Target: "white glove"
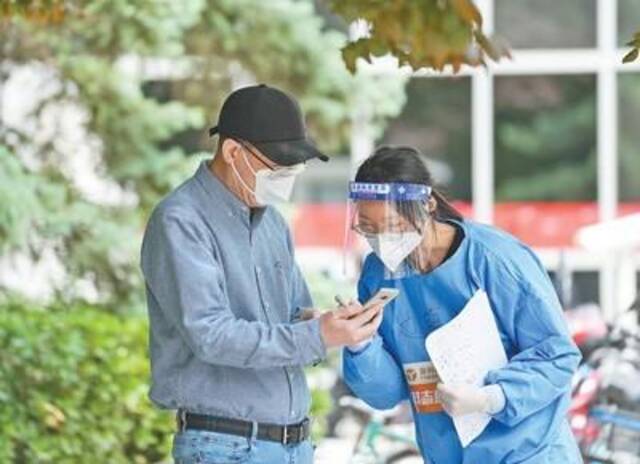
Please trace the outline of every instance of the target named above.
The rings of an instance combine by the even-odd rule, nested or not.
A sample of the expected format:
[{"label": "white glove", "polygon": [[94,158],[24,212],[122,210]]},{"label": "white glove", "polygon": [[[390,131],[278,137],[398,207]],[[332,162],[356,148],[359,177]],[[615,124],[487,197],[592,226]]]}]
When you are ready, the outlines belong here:
[{"label": "white glove", "polygon": [[502,410],[505,405],[505,398],[501,387],[497,384],[480,387],[469,385],[447,385],[440,383],[437,386],[437,395],[445,410],[450,416],[460,416],[475,413],[496,414]]}]

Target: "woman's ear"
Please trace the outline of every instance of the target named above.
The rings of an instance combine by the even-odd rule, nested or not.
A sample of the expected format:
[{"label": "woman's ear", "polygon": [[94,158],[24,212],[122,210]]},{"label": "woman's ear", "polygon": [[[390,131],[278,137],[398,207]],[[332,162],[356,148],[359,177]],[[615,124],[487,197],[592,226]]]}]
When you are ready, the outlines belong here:
[{"label": "woman's ear", "polygon": [[434,216],[436,212],[437,208],[437,200],[432,196],[428,199],[427,204],[427,210],[430,216]]}]

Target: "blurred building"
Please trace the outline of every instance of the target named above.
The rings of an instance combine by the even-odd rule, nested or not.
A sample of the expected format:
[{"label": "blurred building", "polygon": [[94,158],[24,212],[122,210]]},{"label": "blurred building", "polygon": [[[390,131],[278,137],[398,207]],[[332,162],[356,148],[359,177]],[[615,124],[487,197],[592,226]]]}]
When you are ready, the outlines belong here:
[{"label": "blurred building", "polygon": [[[379,140],[373,139],[367,129],[366,112],[354,108],[354,128],[350,160],[342,159],[308,169],[296,192],[301,206],[293,222],[297,243],[303,256],[331,270],[339,267],[338,251],[342,246],[345,210],[343,204],[348,174],[378,143],[417,145],[427,156],[435,175],[466,216],[504,228],[535,248],[557,284],[565,306],[597,301],[610,317],[630,302],[638,289],[640,262],[638,248],[619,247],[614,236],[604,236],[602,240],[612,242],[598,251],[576,243],[576,233],[584,226],[640,212],[640,131],[636,128],[640,115],[640,64],[622,64],[625,43],[640,26],[640,0],[477,0],[484,17],[484,27],[504,37],[512,46],[513,60],[490,64],[488,69],[465,70],[456,77],[426,72],[415,73],[407,86],[407,106]],[[401,74],[393,60],[380,59],[364,71]],[[627,232],[640,238],[640,229]]]},{"label": "blurred building", "polygon": [[[513,59],[489,64],[488,69],[466,69],[456,76],[421,71],[412,75],[407,87],[407,105],[382,136],[375,138],[369,128],[367,107],[353,109],[353,130],[349,154],[335,154],[330,164],[314,163],[298,181],[294,197],[297,209],[289,214],[300,259],[307,270],[319,270],[337,278],[343,278],[343,262],[346,186],[355,168],[378,144],[406,144],[421,148],[435,177],[466,217],[500,226],[532,246],[544,262],[566,307],[589,302],[598,302],[611,317],[633,299],[640,284],[640,258],[637,250],[619,249],[614,245],[597,252],[577,244],[576,233],[585,226],[640,212],[640,135],[636,121],[640,120],[640,63],[622,64],[625,43],[640,26],[640,0],[476,0],[483,13],[485,29],[506,39],[512,49]],[[162,100],[169,100],[188,76],[176,75],[174,68],[160,65],[146,68],[150,78],[144,90]],[[364,68],[364,72],[406,75],[407,70],[398,70],[394,60],[381,59]],[[174,142],[189,148],[208,147],[204,131],[190,132]],[[251,77],[243,74],[237,78],[237,86],[251,84]],[[352,255],[366,251],[348,243]],[[351,274],[358,268],[348,259]],[[318,13],[331,19],[331,14],[320,9]],[[628,230],[629,234],[640,236],[640,230]]]},{"label": "blurred building", "polygon": [[[379,144],[415,145],[425,154],[434,176],[466,217],[500,226],[534,247],[545,264],[567,306],[597,301],[611,317],[634,297],[639,284],[640,257],[638,251],[613,246],[596,251],[581,246],[574,240],[580,227],[640,212],[640,63],[622,64],[625,43],[640,26],[640,0],[475,0],[483,12],[485,30],[502,35],[512,46],[513,60],[490,63],[487,69],[463,69],[459,75],[414,72],[407,86],[407,105],[379,138],[372,135],[367,108],[353,108],[353,128],[349,153],[334,154],[331,163],[315,163],[301,176],[294,195],[296,210],[287,212],[293,227],[299,258],[306,269],[322,271],[337,278],[343,278],[343,260],[346,186],[356,166]],[[179,98],[188,92],[191,77],[187,67],[166,59],[141,61],[134,56],[124,56],[120,65],[145,75],[144,93],[163,101]],[[48,78],[46,70],[30,69],[25,77],[15,76],[17,88],[4,94],[16,95],[15,101],[3,100],[4,117],[20,115],[25,106],[24,95],[39,95],[32,90]],[[18,273],[15,262],[0,264],[0,280],[29,282],[25,275],[46,277],[54,274],[55,262],[36,272],[27,262]],[[188,152],[213,150],[205,129],[186,131],[165,143],[182,145]],[[116,199],[112,186],[99,184],[91,174],[93,166],[71,166],[92,193]],[[381,59],[363,68],[364,72],[406,75],[408,70],[398,70],[393,60]],[[233,87],[254,83],[246,71],[230,67]],[[320,2],[316,2],[329,27],[339,27]],[[69,124],[68,132],[78,138],[77,125]],[[640,230],[631,229],[629,235],[640,237]],[[72,114],[82,114],[78,109],[69,109]],[[90,146],[87,141],[73,146]],[[352,255],[355,244],[348,244]]]}]

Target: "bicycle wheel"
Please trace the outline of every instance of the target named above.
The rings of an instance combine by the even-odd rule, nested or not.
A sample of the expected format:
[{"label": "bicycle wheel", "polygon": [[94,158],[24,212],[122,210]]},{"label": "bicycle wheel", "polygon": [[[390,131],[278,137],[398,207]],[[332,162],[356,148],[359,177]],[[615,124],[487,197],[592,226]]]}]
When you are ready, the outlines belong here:
[{"label": "bicycle wheel", "polygon": [[422,458],[418,450],[412,448],[399,451],[386,458],[385,464],[424,464]]}]

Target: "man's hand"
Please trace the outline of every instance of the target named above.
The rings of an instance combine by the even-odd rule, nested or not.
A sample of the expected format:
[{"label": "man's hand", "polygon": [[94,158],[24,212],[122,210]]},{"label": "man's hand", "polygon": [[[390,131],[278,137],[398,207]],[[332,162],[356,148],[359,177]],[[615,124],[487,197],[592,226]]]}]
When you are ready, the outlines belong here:
[{"label": "man's hand", "polygon": [[339,308],[335,310],[323,313],[320,317],[320,326],[322,338],[327,348],[349,345],[356,345],[372,337],[376,332],[382,321],[383,305],[378,305],[364,310],[360,303],[351,301],[348,305]]}]

